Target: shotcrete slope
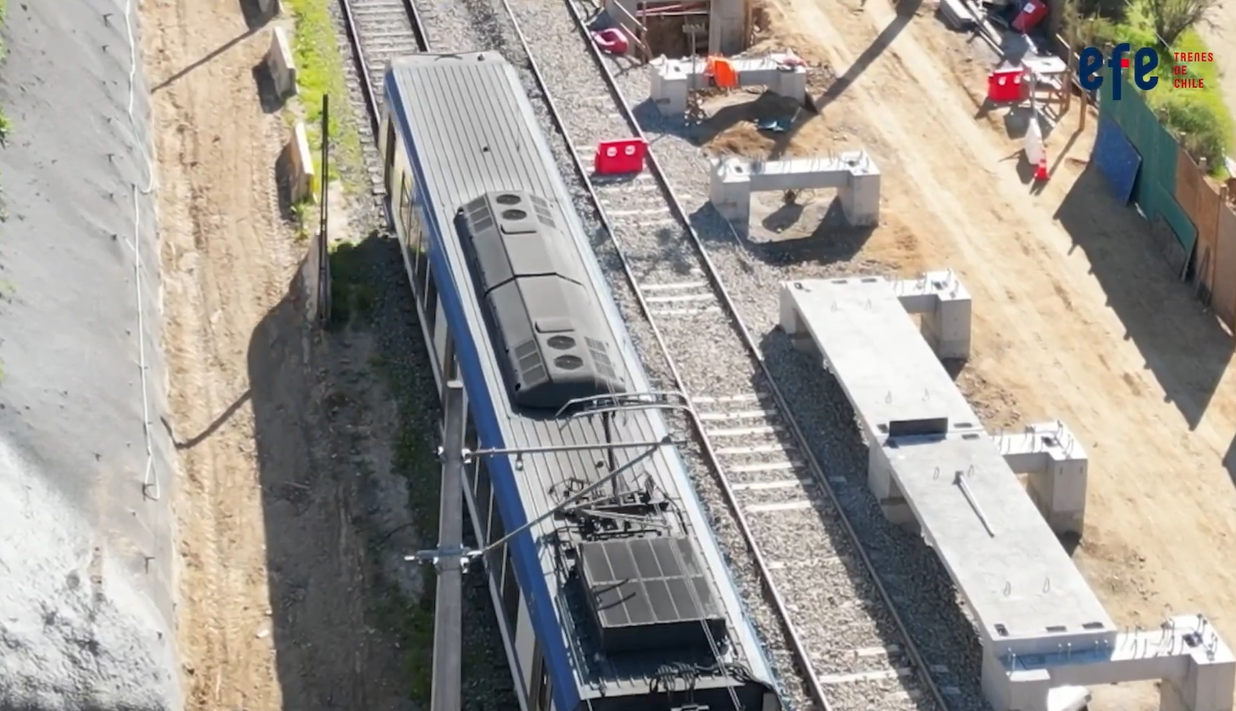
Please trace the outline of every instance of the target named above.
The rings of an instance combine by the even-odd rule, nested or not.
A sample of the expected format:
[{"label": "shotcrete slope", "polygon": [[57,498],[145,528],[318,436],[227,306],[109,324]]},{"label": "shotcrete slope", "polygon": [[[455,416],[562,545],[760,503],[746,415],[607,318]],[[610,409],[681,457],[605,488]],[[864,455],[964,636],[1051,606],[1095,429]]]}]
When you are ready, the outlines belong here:
[{"label": "shotcrete slope", "polygon": [[163,425],[165,373],[159,351],[159,258],[150,187],[148,90],[135,63],[135,9],[107,0],[10,1],[3,36],[9,53],[0,73],[0,103],[14,124],[8,145],[0,154],[4,220],[0,225],[0,577],[0,709],[174,709],[180,705],[173,638],[172,530],[169,504],[174,452]]}]

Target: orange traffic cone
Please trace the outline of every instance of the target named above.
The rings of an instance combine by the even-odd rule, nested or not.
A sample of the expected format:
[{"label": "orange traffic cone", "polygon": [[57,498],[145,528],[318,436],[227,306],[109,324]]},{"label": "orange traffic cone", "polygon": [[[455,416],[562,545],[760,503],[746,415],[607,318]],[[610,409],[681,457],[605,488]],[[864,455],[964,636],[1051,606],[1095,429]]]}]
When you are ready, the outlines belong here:
[{"label": "orange traffic cone", "polygon": [[1034,180],[1038,182],[1045,182],[1049,180],[1049,172],[1047,162],[1046,150],[1044,150],[1037,164],[1034,175]]}]

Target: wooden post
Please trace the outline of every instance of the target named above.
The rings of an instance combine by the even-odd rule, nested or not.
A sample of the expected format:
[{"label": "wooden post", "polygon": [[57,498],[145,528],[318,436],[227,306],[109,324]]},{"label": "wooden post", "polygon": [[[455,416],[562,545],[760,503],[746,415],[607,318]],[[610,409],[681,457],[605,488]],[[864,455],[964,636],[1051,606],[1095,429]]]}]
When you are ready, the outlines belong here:
[{"label": "wooden post", "polygon": [[1086,124],[1086,118],[1088,113],[1089,97],[1088,93],[1083,88],[1081,91],[1080,113],[1078,130],[1085,130]]}]

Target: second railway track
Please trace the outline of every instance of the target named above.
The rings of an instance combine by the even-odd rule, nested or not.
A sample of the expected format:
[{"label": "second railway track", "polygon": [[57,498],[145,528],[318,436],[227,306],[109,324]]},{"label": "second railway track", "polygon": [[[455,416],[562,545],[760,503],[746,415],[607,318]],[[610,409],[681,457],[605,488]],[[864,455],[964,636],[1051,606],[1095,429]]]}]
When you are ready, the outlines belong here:
[{"label": "second railway track", "polygon": [[[947,708],[942,692],[905,628],[812,450],[762,361],[760,352],[654,158],[649,171],[632,180],[612,181],[592,177],[591,150],[599,141],[637,135],[639,127],[604,63],[581,32],[585,9],[567,0],[466,0],[457,14],[405,0],[339,0],[359,67],[356,76],[371,125],[382,100],[382,72],[389,59],[412,52],[498,49],[523,72],[546,134],[559,136],[554,148],[587,222],[601,224],[617,252],[610,278],[614,294],[629,315],[645,319],[651,336],[640,339],[647,361],[653,348],[665,358],[673,383],[691,398],[700,457],[709,471],[696,477],[701,496],[714,512],[717,532],[792,706],[839,710],[878,708],[888,711]],[[366,157],[375,192],[381,192],[381,163],[370,145]],[[474,43],[469,46],[437,46],[437,37]],[[744,560],[754,562],[754,571],[741,567]]]}]

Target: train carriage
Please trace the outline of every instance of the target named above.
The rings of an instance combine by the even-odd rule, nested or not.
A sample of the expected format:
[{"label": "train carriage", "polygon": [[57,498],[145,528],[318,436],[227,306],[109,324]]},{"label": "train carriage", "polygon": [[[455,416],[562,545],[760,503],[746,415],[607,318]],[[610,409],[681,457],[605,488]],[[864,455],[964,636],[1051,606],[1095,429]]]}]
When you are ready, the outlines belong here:
[{"label": "train carriage", "polygon": [[387,70],[380,140],[391,219],[399,238],[439,386],[452,379],[462,381],[467,402],[470,446],[480,454],[467,467],[465,481],[473,507],[476,535],[487,545],[500,544],[484,556],[485,570],[523,711],[710,709],[716,711],[779,708],[770,670],[680,457],[670,441],[660,408],[673,406],[673,396],[648,393],[650,386],[517,73],[498,53],[414,55],[395,60]]}]

